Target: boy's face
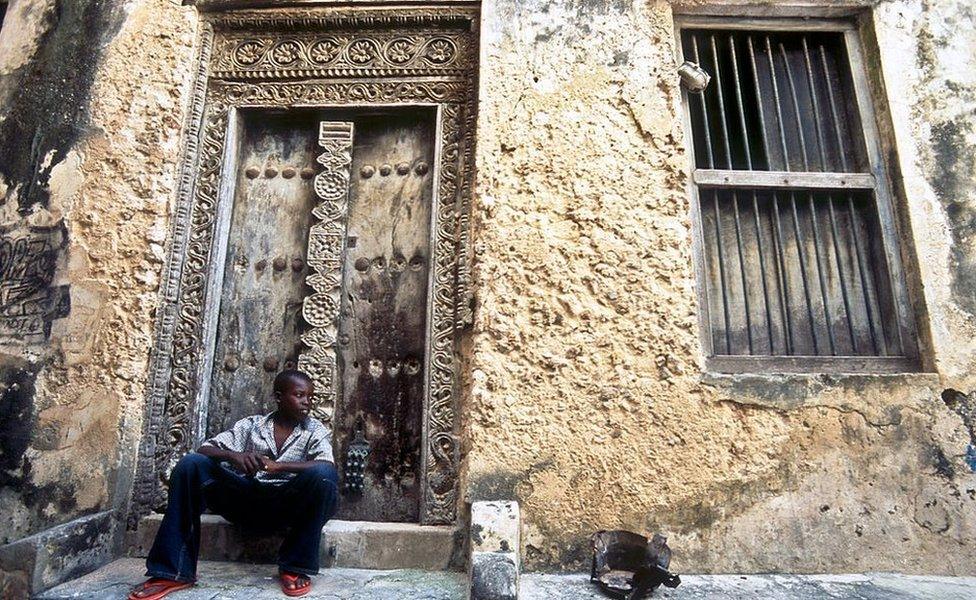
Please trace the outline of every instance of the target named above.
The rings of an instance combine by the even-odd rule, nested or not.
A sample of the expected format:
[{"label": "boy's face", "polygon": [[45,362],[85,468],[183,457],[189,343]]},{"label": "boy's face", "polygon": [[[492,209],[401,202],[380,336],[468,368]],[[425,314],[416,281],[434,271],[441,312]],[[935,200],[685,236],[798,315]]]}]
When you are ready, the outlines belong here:
[{"label": "boy's face", "polygon": [[278,406],[280,411],[287,417],[300,422],[308,416],[312,406],[313,388],[312,384],[302,379],[294,378],[287,382],[283,390],[277,393]]}]

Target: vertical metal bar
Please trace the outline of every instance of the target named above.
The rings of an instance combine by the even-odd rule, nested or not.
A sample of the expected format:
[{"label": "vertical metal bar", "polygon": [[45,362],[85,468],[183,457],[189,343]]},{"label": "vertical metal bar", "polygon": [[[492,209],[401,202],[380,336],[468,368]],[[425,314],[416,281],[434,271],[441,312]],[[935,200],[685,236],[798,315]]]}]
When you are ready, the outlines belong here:
[{"label": "vertical metal bar", "polygon": [[801,275],[801,279],[803,286],[806,305],[811,331],[815,354],[819,354],[819,348],[816,331],[816,327],[812,309],[812,301],[810,296],[808,278],[806,268],[806,261],[804,249],[804,244],[800,228],[796,205],[795,194],[791,191],[789,196],[791,205],[793,221],[794,232],[800,265]]},{"label": "vertical metal bar", "polygon": [[737,59],[734,34],[729,33],[729,43],[730,57],[733,70],[733,79],[735,95],[736,99],[741,130],[743,135],[743,143],[747,168],[749,170],[753,170],[751,149],[744,110],[741,85]]},{"label": "vertical metal bar", "polygon": [[844,146],[844,138],[841,132],[837,108],[836,100],[831,79],[824,46],[821,44],[819,47],[822,67],[827,87],[828,98],[831,111],[834,132],[838,146],[838,151],[843,172],[848,172],[848,166],[847,157]]},{"label": "vertical metal bar", "polygon": [[[851,194],[847,193],[847,202],[848,210],[851,222],[851,230],[855,245],[855,250],[857,261],[857,265],[869,323],[873,349],[875,354],[880,354],[881,350],[879,346],[877,333],[874,322],[874,317],[867,283],[868,277],[865,268],[865,264],[866,260],[862,257],[863,253],[858,232],[856,215]],[[887,345],[882,335],[881,345]]]},{"label": "vertical metal bar", "polygon": [[822,243],[816,213],[816,209],[814,201],[814,193],[811,191],[807,191],[808,203],[811,216],[812,226],[814,237],[814,243],[815,261],[824,309],[831,354],[836,355],[836,342],[834,337],[832,317],[826,285],[826,280],[824,272],[823,260],[821,254]]},{"label": "vertical metal bar", "polygon": [[[762,287],[766,322],[767,326],[767,337],[770,354],[773,354],[773,343],[772,339],[773,331],[770,308],[768,285],[766,278],[765,253],[758,213],[758,203],[755,191],[752,190],[752,200],[757,240],[757,247],[760,266],[760,278]],[[729,41],[730,52],[733,69],[735,89],[739,118],[744,140],[747,166],[748,170],[753,170],[752,156],[749,141],[750,137],[745,116],[740,75],[738,65],[734,34],[729,34]],[[738,218],[737,196],[733,194],[733,199],[736,204],[737,216]],[[745,280],[743,276],[744,294],[747,298]]]},{"label": "vertical metal bar", "polygon": [[822,129],[819,101],[817,95],[814,79],[812,63],[809,50],[807,36],[803,35],[801,39],[804,55],[808,85],[813,105],[815,129],[821,166],[821,170],[825,172],[828,171],[827,160],[824,143],[825,139]]},{"label": "vertical metal bar", "polygon": [[784,64],[785,73],[787,78],[796,120],[797,132],[799,137],[804,171],[809,171],[809,160],[806,147],[806,143],[801,120],[801,116],[795,84],[785,47],[781,41],[778,45]]},{"label": "vertical metal bar", "polygon": [[779,136],[784,159],[784,171],[791,171],[789,157],[788,146],[786,141],[781,102],[776,74],[774,58],[773,56],[770,37],[767,35],[765,38],[766,52],[770,69],[774,99],[774,104],[776,108]]},{"label": "vertical metal bar", "polygon": [[728,169],[732,170],[732,159],[728,129],[720,65],[715,38],[715,34],[711,34],[710,39],[711,49],[714,63],[717,95],[719,101],[719,105],[722,129],[724,149],[726,153],[726,165]]},{"label": "vertical metal bar", "polygon": [[[820,287],[820,293],[825,315],[826,327],[831,354],[836,354],[836,347],[833,332],[833,324],[821,255],[821,243],[815,208],[813,201],[813,194],[808,192],[808,202],[810,210],[814,240],[815,263]],[[784,45],[781,41],[779,47],[783,60],[796,120],[798,133],[800,137],[804,169],[809,172],[809,160],[807,152],[802,120],[799,104],[799,100],[795,82]],[[794,196],[791,192],[791,199],[794,203],[794,218],[797,218]],[[810,312],[812,317],[812,306],[807,306]]]},{"label": "vertical metal bar", "polygon": [[[868,293],[867,278],[861,258],[861,252],[859,236],[857,230],[855,214],[851,195],[847,194],[847,206],[851,223],[851,232],[855,247],[855,258],[867,315],[873,350],[875,354],[879,353],[878,341],[870,299]],[[846,173],[849,168],[844,145],[844,138],[841,132],[836,100],[824,47],[821,43],[819,48],[822,66],[826,82],[832,121],[837,143],[842,168]],[[835,219],[832,211],[831,218]]]},{"label": "vertical metal bar", "polygon": [[757,241],[757,248],[760,265],[762,286],[766,316],[768,342],[770,354],[774,354],[773,339],[773,330],[768,286],[766,276],[765,244],[762,238],[762,230],[760,221],[757,194],[754,189],[752,192],[752,202]]},{"label": "vertical metal bar", "polygon": [[737,192],[733,189],[732,193],[734,216],[736,238],[742,291],[747,330],[747,336],[749,352],[751,356],[754,352],[754,347],[752,331],[752,320],[749,299],[743,248],[741,234],[740,214],[739,209]]},{"label": "vertical metal bar", "polygon": [[768,139],[763,101],[763,96],[759,78],[752,35],[750,33],[747,37],[747,43],[753,74],[753,81],[757,99],[757,104],[762,141],[767,165],[767,170],[774,170]]},{"label": "vertical metal bar", "polygon": [[[703,129],[706,142],[706,152],[708,160],[708,169],[714,169],[715,165],[710,128],[707,105],[705,98],[705,91],[699,94],[696,94],[700,102],[703,117],[704,125]],[[696,33],[691,35],[692,41],[693,56],[695,63],[701,65],[700,60],[698,42]]]},{"label": "vertical metal bar", "polygon": [[778,197],[774,190],[772,193],[772,206],[775,228],[773,232],[774,238],[774,245],[777,251],[776,255],[779,278],[782,296],[781,300],[784,304],[784,321],[786,325],[786,354],[792,354],[795,347],[793,336],[792,319],[791,314],[786,308],[787,303],[785,299],[789,299],[788,275],[786,271],[785,253],[782,240],[783,239],[782,228],[778,203]]},{"label": "vertical metal bar", "polygon": [[832,195],[828,192],[827,199],[834,251],[839,273],[840,279],[843,302],[847,319],[848,332],[851,340],[853,354],[857,354],[857,341],[854,330],[853,323],[853,317],[847,287],[848,283],[842,261],[842,257],[840,248],[838,228]]},{"label": "vertical metal bar", "polygon": [[713,203],[715,214],[715,221],[718,262],[720,278],[725,325],[726,354],[732,355],[731,347],[730,330],[730,313],[727,295],[727,284],[724,265],[724,248],[721,223],[721,216],[717,189],[713,191]]}]

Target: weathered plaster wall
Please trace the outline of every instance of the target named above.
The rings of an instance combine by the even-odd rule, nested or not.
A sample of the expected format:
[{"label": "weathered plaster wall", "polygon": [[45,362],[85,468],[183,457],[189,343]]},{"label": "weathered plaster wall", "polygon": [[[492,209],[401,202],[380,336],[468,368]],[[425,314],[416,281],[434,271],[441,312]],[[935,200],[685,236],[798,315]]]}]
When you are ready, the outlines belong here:
[{"label": "weathered plaster wall", "polygon": [[[976,359],[972,274],[973,146],[973,8],[964,0],[882,2],[866,20],[881,44],[879,83],[886,83],[899,153],[892,165],[904,206],[904,234],[920,257],[922,328],[931,320],[932,358],[940,373],[896,376],[719,376],[702,374],[685,170],[687,164],[676,83],[672,6],[666,1],[487,0],[484,7],[476,228],[478,311],[471,347],[469,395],[465,403],[467,499],[517,498],[522,504],[527,568],[581,568],[588,556],[587,536],[601,528],[669,531],[677,569],[684,571],[894,571],[967,574],[976,573],[976,477],[963,459],[972,434],[963,417],[972,400],[943,389],[973,390]],[[805,2],[820,7],[868,3]]]},{"label": "weathered plaster wall", "polygon": [[0,172],[3,290],[0,324],[0,432],[0,547],[83,515],[124,506],[141,419],[157,283],[163,257],[169,206],[173,196],[185,99],[192,70],[195,14],[172,0],[12,0],[0,40]]}]

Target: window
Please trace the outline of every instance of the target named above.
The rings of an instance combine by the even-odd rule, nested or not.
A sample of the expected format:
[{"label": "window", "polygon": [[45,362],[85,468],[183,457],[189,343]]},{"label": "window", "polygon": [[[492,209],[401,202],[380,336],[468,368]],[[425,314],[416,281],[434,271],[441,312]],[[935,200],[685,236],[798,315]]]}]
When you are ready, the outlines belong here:
[{"label": "window", "polygon": [[710,370],[722,371],[904,371],[917,369],[917,346],[911,310],[905,289],[891,203],[856,31],[852,24],[828,21],[731,22],[713,18],[689,18],[679,23],[682,59],[696,63],[712,77],[704,93],[685,93],[687,123],[693,147],[697,258]]}]

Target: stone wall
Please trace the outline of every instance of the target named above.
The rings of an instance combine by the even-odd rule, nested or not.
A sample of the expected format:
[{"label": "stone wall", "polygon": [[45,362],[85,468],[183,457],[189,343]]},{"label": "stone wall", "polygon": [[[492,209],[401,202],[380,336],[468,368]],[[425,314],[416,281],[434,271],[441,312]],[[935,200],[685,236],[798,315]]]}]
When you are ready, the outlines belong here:
[{"label": "stone wall", "polygon": [[[195,14],[170,0],[12,0],[0,38],[0,228],[3,232],[0,256],[2,314],[0,318],[0,528],[0,548],[83,516],[124,508],[143,416],[144,392],[158,277],[163,259],[169,208],[173,195],[184,108],[195,39]],[[12,572],[35,559],[20,551],[0,555],[7,578],[0,577],[0,596],[12,597],[30,574]],[[93,532],[88,520],[79,539],[104,543],[105,531]]]},{"label": "stone wall", "polygon": [[702,373],[686,177],[687,159],[677,83],[672,3],[662,1],[490,0],[484,6],[476,229],[478,311],[470,352],[469,396],[466,401],[466,492],[469,500],[515,498],[523,505],[526,568],[582,568],[588,556],[588,537],[594,530],[617,527],[670,533],[678,571],[888,571],[976,574],[976,477],[964,457],[974,434],[972,389],[976,388],[976,327],[973,290],[974,130],[974,21],[972,4],[963,0],[866,2],[688,2],[685,9],[761,10],[776,6],[822,11],[864,5],[866,39],[886,137],[897,145],[889,155],[926,358],[937,372],[886,376],[728,376]]}]

